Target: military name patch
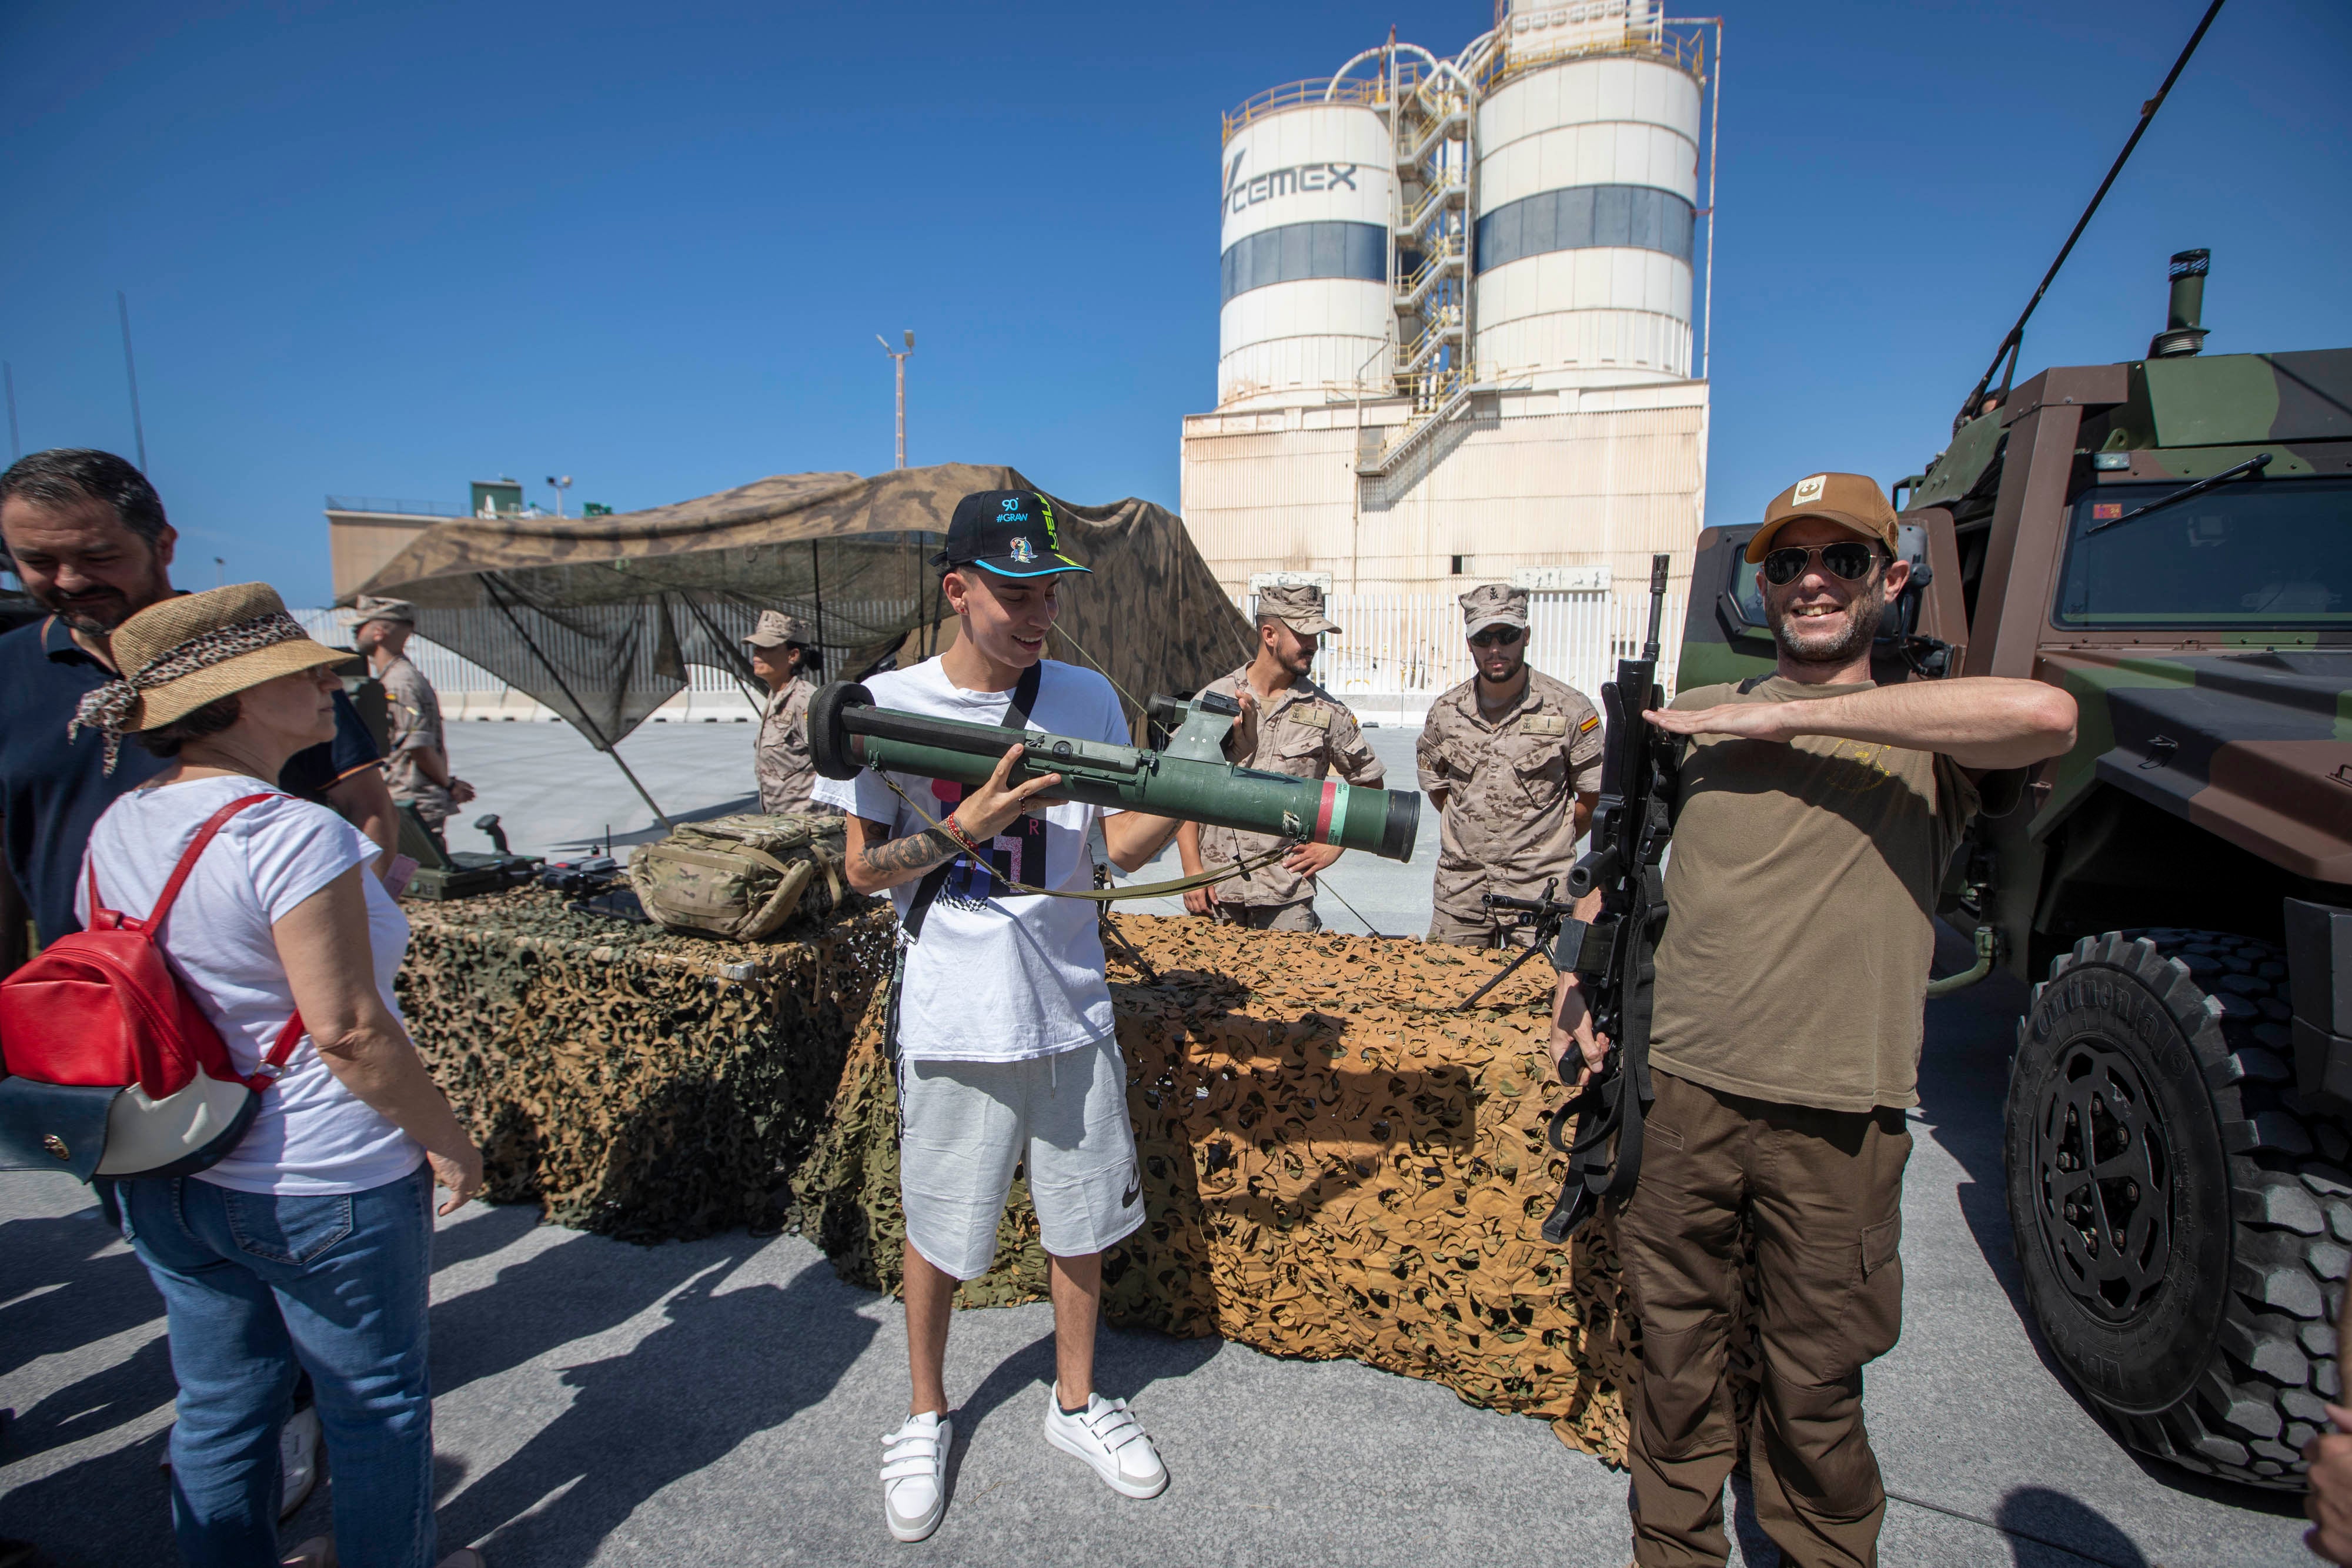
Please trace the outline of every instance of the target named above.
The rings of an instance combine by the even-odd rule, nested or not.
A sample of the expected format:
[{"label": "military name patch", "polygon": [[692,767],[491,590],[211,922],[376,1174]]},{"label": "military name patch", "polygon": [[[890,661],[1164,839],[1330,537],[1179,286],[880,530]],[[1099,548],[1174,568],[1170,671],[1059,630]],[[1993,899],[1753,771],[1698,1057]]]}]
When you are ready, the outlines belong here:
[{"label": "military name patch", "polygon": [[1567,718],[1562,715],[1535,715],[1528,716],[1522,727],[1525,733],[1536,736],[1561,736],[1567,734]]},{"label": "military name patch", "polygon": [[1331,716],[1328,709],[1318,706],[1295,708],[1287,716],[1292,721],[1304,727],[1328,731]]}]

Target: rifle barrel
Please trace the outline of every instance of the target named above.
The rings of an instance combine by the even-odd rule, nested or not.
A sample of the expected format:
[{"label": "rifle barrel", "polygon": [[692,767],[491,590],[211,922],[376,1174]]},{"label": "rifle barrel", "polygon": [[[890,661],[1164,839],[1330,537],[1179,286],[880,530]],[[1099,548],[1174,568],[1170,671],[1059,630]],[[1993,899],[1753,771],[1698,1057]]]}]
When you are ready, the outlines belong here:
[{"label": "rifle barrel", "polygon": [[[1651,581],[1647,632],[1643,658],[1654,665],[1659,657],[1662,622],[1670,557],[1665,554],[1654,554]],[[1648,693],[1638,694],[1638,706],[1646,706]]]}]

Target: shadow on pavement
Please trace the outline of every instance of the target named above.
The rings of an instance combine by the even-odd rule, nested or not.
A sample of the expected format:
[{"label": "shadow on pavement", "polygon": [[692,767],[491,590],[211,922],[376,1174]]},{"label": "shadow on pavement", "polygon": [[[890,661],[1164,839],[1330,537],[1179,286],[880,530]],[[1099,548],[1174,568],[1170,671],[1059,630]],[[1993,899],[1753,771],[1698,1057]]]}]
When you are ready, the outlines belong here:
[{"label": "shadow on pavement", "polygon": [[0,1312],[0,1374],[9,1373],[42,1356],[71,1351],[163,1316],[163,1301],[127,1245],[113,1256],[100,1256],[121,1240],[120,1233],[105,1222],[95,1206],[65,1216],[19,1218],[0,1225],[0,1258],[7,1261],[0,1294],[17,1299]]},{"label": "shadow on pavement", "polygon": [[2043,1487],[2014,1489],[2003,1498],[1995,1520],[2006,1535],[2014,1568],[2079,1568],[2085,1561],[2111,1568],[2151,1568],[2147,1559],[2126,1534],[2100,1512],[2071,1496]]},{"label": "shadow on pavement", "polygon": [[[691,1277],[719,1262],[730,1270],[760,1245],[740,1231],[706,1244],[676,1244],[633,1250],[625,1267],[614,1267],[609,1242],[580,1233],[500,1270],[493,1282],[434,1306],[431,1321],[432,1377],[436,1398],[514,1368],[560,1346],[611,1330],[649,1307]],[[501,1207],[436,1237],[435,1265],[439,1272],[453,1239],[486,1254],[519,1238],[537,1223],[530,1207],[520,1205]]]},{"label": "shadow on pavement", "polygon": [[[703,1270],[666,1303],[667,1322],[622,1355],[572,1368],[562,1379],[575,1394],[567,1410],[538,1429],[518,1452],[472,1481],[440,1509],[443,1548],[478,1542],[491,1560],[549,1568],[584,1564],[640,1505],[676,1481],[718,1462],[752,1435],[772,1428],[824,1397],[871,1342],[877,1325],[856,1311],[862,1295],[840,1284],[822,1263],[806,1266],[787,1284],[720,1289],[753,1244],[739,1235],[725,1239],[734,1255],[713,1264],[708,1249],[688,1249]],[[495,1303],[508,1325],[533,1314],[544,1286],[536,1283]],[[505,1366],[519,1360],[503,1351],[488,1358]]]}]

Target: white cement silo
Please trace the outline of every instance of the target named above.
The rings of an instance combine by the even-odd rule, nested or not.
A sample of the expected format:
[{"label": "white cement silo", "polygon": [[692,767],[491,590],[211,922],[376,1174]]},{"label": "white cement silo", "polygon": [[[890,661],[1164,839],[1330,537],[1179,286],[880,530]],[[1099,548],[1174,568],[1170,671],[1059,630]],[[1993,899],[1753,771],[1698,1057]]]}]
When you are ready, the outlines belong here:
[{"label": "white cement silo", "polygon": [[1701,83],[1669,37],[1654,51],[1620,32],[1605,41],[1578,36],[1591,12],[1651,12],[1640,0],[1626,7],[1517,3],[1503,24],[1504,64],[1478,105],[1474,358],[1482,378],[1536,387],[1615,385],[1685,379],[1692,375],[1692,318]]},{"label": "white cement silo", "polygon": [[1307,84],[1244,106],[1223,151],[1219,405],[1269,406],[1322,400],[1366,387],[1385,391],[1391,383],[1392,319],[1389,302],[1389,233],[1396,192],[1391,138],[1383,115],[1362,102],[1323,102],[1320,84]]}]

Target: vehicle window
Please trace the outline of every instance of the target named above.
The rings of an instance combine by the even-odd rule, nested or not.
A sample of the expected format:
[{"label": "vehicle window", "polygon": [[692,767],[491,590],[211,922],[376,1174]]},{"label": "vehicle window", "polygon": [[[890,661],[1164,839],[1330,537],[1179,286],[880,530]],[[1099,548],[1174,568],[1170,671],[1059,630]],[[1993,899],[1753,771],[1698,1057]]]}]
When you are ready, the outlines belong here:
[{"label": "vehicle window", "polygon": [[1761,591],[1759,566],[1747,561],[1742,554],[1735,555],[1730,591],[1738,604],[1740,615],[1748,625],[1762,629],[1767,625],[1767,612]]},{"label": "vehicle window", "polygon": [[2352,481],[2329,478],[2239,482],[2094,534],[2088,530],[2181,489],[2178,483],[2097,486],[2073,505],[2066,561],[2053,614],[2057,625],[2104,628],[2200,626],[2285,628],[2352,626]]}]

